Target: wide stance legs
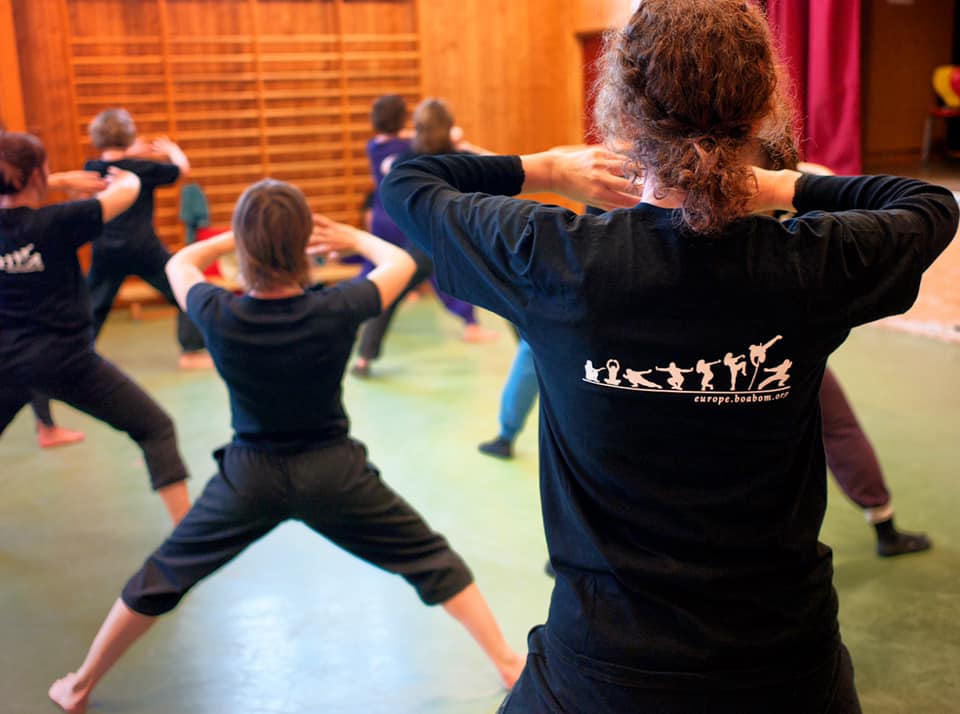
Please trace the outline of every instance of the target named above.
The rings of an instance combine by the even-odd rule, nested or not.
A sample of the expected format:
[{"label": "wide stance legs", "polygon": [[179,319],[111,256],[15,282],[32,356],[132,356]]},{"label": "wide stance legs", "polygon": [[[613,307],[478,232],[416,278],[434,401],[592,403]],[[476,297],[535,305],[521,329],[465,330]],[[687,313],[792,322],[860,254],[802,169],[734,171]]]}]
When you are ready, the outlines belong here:
[{"label": "wide stance legs", "polygon": [[[157,617],[173,610],[188,591],[281,523],[296,518],[344,550],[388,572],[404,577],[426,605],[442,605],[448,614],[462,624],[486,654],[508,688],[516,682],[526,660],[509,646],[465,563],[405,500],[384,483],[361,443],[348,439],[332,445],[294,454],[276,454],[233,444],[215,453],[221,467],[181,522],[129,581],[101,627],[80,669],[53,683],[48,696],[68,713],[83,713],[92,688]],[[171,512],[185,504],[173,483],[160,491]]]}]

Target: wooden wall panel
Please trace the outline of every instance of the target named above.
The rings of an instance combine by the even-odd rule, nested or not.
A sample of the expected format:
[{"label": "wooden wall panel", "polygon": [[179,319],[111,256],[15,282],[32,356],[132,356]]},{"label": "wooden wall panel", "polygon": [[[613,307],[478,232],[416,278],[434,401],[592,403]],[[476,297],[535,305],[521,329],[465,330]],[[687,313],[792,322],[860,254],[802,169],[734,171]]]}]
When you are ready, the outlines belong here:
[{"label": "wooden wall panel", "polygon": [[573,14],[572,21],[575,32],[590,34],[621,26],[627,21],[638,5],[638,0],[576,0],[573,4]]},{"label": "wooden wall panel", "polygon": [[442,97],[449,102],[459,124],[463,126],[469,140],[498,152],[520,153],[578,141],[581,105],[579,99],[580,75],[577,43],[571,26],[569,5],[548,0],[517,2],[510,0],[431,0],[420,4],[420,14],[423,55],[424,94]]},{"label": "wooden wall panel", "polygon": [[[917,0],[909,4],[892,4],[886,0],[863,0],[863,51],[862,113],[864,160],[869,163],[871,158],[898,153],[909,153],[919,157],[923,125],[932,97],[931,72],[938,64],[949,64],[952,56],[952,35],[955,1],[951,0]],[[939,137],[943,132],[943,121],[936,122]]]},{"label": "wooden wall panel", "polygon": [[0,0],[0,65],[5,69],[0,75],[0,127],[12,131],[24,131],[26,127],[23,94],[21,84],[19,62],[16,47],[16,32],[11,0]]},{"label": "wooden wall panel", "polygon": [[637,0],[577,0],[559,3],[552,0],[428,0],[420,3],[424,95],[442,97],[450,103],[459,124],[464,127],[468,140],[497,152],[508,153],[532,152],[554,146],[581,142],[584,123],[583,62],[578,35],[618,26],[630,13]]},{"label": "wooden wall panel", "polygon": [[[72,86],[76,112],[75,135],[84,159],[95,158],[99,152],[90,144],[87,128],[91,119],[104,108],[123,107],[130,111],[142,136],[150,137],[173,134],[168,97],[169,90],[165,68],[165,48],[159,6],[157,2],[118,3],[113,0],[66,0],[69,54],[66,71]],[[159,190],[156,195],[157,229],[162,239],[171,244],[178,243],[181,232],[176,220],[178,190],[172,187]]]},{"label": "wooden wall panel", "polygon": [[[15,0],[21,59],[33,51],[45,54],[44,67],[56,66],[49,79],[36,75],[33,62],[24,73],[32,88],[26,104],[32,128],[51,146],[55,169],[71,168],[96,153],[86,137],[87,122],[104,107],[123,106],[132,112],[142,136],[168,135],[182,145],[195,168],[190,179],[200,183],[209,197],[213,223],[226,224],[238,195],[249,183],[268,175],[298,183],[307,194],[314,209],[355,222],[370,180],[363,146],[370,134],[369,105],[381,93],[400,92],[416,102],[420,95],[420,47],[415,0],[71,0]],[[177,188],[157,192],[157,228],[162,238],[175,247],[183,232],[177,218]],[[40,20],[57,19],[50,49],[33,38],[51,39],[50,27],[37,31]]]},{"label": "wooden wall panel", "polygon": [[51,169],[57,171],[77,168],[82,160],[82,152],[77,142],[75,127],[78,122],[69,73],[69,34],[65,0],[14,0],[13,7],[27,131],[41,138],[46,146]]},{"label": "wooden wall panel", "polygon": [[372,102],[382,94],[395,93],[403,95],[411,107],[421,97],[421,47],[417,21],[417,4],[377,0],[340,2],[340,21],[344,65],[343,88],[347,102],[345,120],[349,129],[346,146],[350,190],[356,191],[362,188],[364,194],[372,186],[365,148],[372,132],[369,116]]}]

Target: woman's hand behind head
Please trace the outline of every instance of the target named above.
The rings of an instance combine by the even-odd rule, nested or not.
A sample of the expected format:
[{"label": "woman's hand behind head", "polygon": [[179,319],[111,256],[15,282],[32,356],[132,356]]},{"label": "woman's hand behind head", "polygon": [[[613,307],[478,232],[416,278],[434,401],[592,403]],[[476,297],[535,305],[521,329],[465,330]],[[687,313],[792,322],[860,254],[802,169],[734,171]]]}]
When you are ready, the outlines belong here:
[{"label": "woman's hand behind head", "polygon": [[524,192],[539,191],[550,191],[562,194],[570,199],[607,210],[634,206],[641,199],[635,181],[625,175],[630,158],[597,146],[576,149],[559,148],[538,154],[521,157],[525,174]]},{"label": "woman's hand behind head", "polygon": [[307,245],[307,254],[312,256],[335,257],[340,254],[356,252],[357,243],[361,234],[360,230],[347,224],[337,222],[319,214],[313,214],[314,228]]}]

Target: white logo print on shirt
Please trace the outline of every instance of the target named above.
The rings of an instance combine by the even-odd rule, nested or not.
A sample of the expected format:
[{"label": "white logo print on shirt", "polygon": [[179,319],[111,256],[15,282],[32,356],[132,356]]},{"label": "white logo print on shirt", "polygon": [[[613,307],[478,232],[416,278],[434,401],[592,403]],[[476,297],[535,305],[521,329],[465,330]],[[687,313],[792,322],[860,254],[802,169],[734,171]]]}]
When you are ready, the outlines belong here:
[{"label": "white logo print on shirt", "polygon": [[42,256],[39,252],[31,253],[34,249],[35,245],[31,243],[21,248],[4,255],[0,255],[0,270],[11,274],[16,273],[25,273],[42,272],[45,270]]},{"label": "white logo print on shirt", "polygon": [[[620,378],[621,363],[615,358],[607,359],[606,366],[596,367],[589,358],[584,365],[584,381],[606,387],[637,391],[690,394],[695,396],[694,402],[719,404],[772,401],[786,397],[791,388],[787,386],[793,361],[787,358],[772,368],[763,367],[767,360],[767,352],[783,339],[782,335],[777,335],[768,341],[749,346],[747,353],[735,355],[728,351],[724,356],[710,361],[701,358],[691,367],[679,366],[672,360],[665,366],[654,366],[648,369],[638,370],[627,367]],[[715,375],[712,367],[721,364],[729,370],[729,388],[716,392],[713,382]],[[666,386],[644,377],[656,371],[667,374]],[[694,372],[700,376],[698,390],[696,386],[684,388],[687,381],[686,375]],[[740,376],[746,380],[748,369],[748,357],[752,370],[748,387],[737,389]],[[761,371],[769,375],[754,386]],[[606,377],[601,380],[602,372],[606,372]]]}]

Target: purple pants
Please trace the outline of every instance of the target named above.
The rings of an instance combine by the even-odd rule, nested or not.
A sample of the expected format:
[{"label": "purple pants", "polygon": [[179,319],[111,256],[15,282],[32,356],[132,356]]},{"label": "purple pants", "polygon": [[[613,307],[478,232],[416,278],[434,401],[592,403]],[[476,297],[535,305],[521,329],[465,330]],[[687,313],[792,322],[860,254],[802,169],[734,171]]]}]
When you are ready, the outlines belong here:
[{"label": "purple pants", "polygon": [[820,392],[823,438],[827,464],[844,493],[862,508],[874,508],[886,505],[890,500],[890,495],[885,483],[880,465],[873,448],[862,429],[834,374],[827,367]]}]

